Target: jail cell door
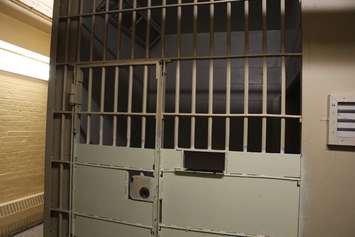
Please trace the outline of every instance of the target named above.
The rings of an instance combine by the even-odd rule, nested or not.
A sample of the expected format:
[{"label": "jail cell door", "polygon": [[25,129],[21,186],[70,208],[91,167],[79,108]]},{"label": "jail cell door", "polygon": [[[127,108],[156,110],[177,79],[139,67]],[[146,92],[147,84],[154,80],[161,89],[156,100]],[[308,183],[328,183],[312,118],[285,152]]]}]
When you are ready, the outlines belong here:
[{"label": "jail cell door", "polygon": [[74,148],[73,176],[72,181],[72,232],[76,236],[125,236],[145,237],[155,235],[158,205],[157,182],[159,163],[159,150],[161,125],[162,79],[162,63],[155,61],[142,61],[138,60],[109,65],[110,64],[80,66],[78,70],[82,82],[80,110],[76,112],[78,116],[78,122],[76,126],[80,131],[76,137]]}]

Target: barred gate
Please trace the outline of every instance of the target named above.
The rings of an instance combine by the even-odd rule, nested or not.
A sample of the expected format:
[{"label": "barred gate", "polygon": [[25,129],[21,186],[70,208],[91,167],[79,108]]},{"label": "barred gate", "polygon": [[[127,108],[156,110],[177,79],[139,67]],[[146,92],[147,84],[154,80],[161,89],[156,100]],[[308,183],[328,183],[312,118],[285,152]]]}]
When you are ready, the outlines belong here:
[{"label": "barred gate", "polygon": [[299,0],[130,0],[68,0],[55,2],[48,122],[46,160],[46,185],[45,236],[194,236],[298,236],[301,150],[300,144],[301,134],[301,6]]}]

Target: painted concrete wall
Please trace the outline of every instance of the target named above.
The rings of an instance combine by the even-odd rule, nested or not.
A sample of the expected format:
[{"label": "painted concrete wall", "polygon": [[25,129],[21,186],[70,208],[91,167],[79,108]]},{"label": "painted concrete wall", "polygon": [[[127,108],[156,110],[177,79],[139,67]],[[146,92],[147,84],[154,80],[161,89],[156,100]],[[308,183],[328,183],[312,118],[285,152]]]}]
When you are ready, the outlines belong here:
[{"label": "painted concrete wall", "polygon": [[327,96],[331,93],[350,94],[355,95],[355,1],[351,0],[331,1],[303,0],[303,9],[304,46],[303,79],[303,166],[304,181],[302,186],[303,230],[304,237],[314,237],[318,236],[327,237],[335,236],[340,237],[355,236],[355,148],[327,148]]},{"label": "painted concrete wall", "polygon": [[[7,236],[14,231],[20,230],[27,225],[31,225],[40,222],[42,217],[43,198],[28,198],[29,196],[43,192],[44,147],[45,137],[45,125],[47,97],[47,82],[10,73],[0,71],[0,236]],[[14,16],[11,11],[5,10],[0,2],[0,40],[8,42],[44,55],[49,55],[50,41],[50,34],[28,23],[18,15]]]}]

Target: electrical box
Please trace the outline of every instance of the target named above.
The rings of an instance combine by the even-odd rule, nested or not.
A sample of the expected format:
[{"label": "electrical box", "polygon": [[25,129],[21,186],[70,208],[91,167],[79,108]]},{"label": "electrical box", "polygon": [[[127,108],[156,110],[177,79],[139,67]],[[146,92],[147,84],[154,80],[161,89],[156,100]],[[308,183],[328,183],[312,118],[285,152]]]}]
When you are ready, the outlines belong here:
[{"label": "electrical box", "polygon": [[329,98],[329,124],[328,141],[328,145],[353,146],[355,146],[355,96],[353,97],[340,96],[330,95]]}]

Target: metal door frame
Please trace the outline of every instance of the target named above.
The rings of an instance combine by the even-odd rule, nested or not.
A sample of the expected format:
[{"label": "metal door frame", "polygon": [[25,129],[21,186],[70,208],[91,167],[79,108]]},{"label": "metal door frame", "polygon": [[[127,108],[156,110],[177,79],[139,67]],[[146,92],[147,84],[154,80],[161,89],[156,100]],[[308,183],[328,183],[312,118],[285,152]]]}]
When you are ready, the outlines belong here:
[{"label": "metal door frame", "polygon": [[[108,67],[116,67],[127,66],[131,67],[136,66],[144,66],[155,65],[155,78],[157,81],[156,109],[155,116],[156,120],[155,141],[155,146],[154,167],[153,169],[155,185],[155,196],[152,209],[152,223],[153,225],[151,231],[153,236],[158,236],[159,230],[160,208],[160,193],[159,189],[160,179],[160,154],[163,130],[163,114],[165,83],[164,83],[166,76],[166,67],[167,61],[161,60],[140,60],[135,59],[131,60],[121,60],[106,62],[87,63],[77,64],[74,69],[75,76],[73,88],[70,95],[71,97],[73,107],[72,112],[73,123],[72,124],[72,146],[70,168],[70,185],[69,226],[70,232],[73,236],[75,233],[75,227],[74,220],[76,214],[73,209],[74,197],[74,186],[75,166],[77,158],[77,145],[80,144],[80,114],[92,114],[92,112],[80,112],[80,102],[82,86],[82,78],[80,74],[81,69],[99,67],[103,68]],[[120,115],[119,112],[108,113],[114,116]],[[102,111],[97,113],[101,118],[105,113]],[[123,113],[129,117],[131,113]]]}]

